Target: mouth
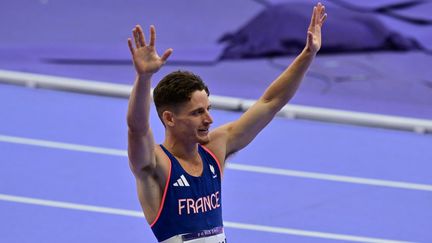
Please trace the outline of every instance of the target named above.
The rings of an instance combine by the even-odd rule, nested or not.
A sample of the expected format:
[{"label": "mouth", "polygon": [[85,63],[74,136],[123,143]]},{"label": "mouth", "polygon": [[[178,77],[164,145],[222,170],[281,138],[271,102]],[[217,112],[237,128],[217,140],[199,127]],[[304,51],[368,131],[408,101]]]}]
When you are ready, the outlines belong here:
[{"label": "mouth", "polygon": [[202,128],[197,130],[199,131],[197,132],[202,133],[208,133],[209,129],[210,128]]}]

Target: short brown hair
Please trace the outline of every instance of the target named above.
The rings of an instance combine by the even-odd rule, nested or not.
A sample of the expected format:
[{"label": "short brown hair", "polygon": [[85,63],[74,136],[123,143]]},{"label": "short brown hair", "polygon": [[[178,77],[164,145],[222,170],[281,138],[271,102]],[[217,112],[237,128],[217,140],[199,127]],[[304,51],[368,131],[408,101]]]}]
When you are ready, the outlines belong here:
[{"label": "short brown hair", "polygon": [[205,90],[208,96],[210,94],[209,89],[203,81],[199,76],[191,72],[178,70],[171,73],[165,76],[158,84],[155,88],[153,92],[153,97],[159,118],[162,120],[162,112],[168,108],[175,108],[179,105],[190,100],[193,92]]}]

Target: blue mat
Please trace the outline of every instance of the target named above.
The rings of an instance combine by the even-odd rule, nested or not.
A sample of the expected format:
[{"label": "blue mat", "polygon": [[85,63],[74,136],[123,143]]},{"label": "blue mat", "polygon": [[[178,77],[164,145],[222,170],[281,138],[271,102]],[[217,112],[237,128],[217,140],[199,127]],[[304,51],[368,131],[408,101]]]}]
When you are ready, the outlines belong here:
[{"label": "blue mat", "polygon": [[[219,61],[224,45],[216,42],[225,33],[234,32],[267,6],[260,1],[250,1],[234,2],[226,0],[214,2],[190,0],[186,3],[172,0],[151,2],[132,0],[119,2],[89,1],[80,0],[64,2],[42,1],[10,1],[3,4],[6,10],[1,17],[0,28],[7,30],[7,34],[0,36],[0,69],[22,71],[117,83],[132,84],[134,77],[126,41],[133,26],[137,23],[147,26],[151,24],[156,24],[158,36],[158,49],[162,52],[165,48],[174,47],[174,52],[165,68],[155,76],[154,83],[168,72],[180,69],[192,70],[203,77],[210,86],[212,94],[252,99],[257,99],[268,85],[291,61],[293,57],[283,57],[275,59],[264,58],[253,60]],[[432,70],[429,65],[432,61],[432,56],[421,52],[397,53],[387,52],[337,55],[319,55],[292,103],[297,104],[383,114],[432,119]],[[416,26],[396,18],[378,14],[378,18],[390,29],[401,31],[408,36],[415,38],[425,46],[431,45],[432,31],[431,26]],[[417,7],[391,10],[411,17],[430,18],[423,13],[432,5],[427,3]],[[367,8],[372,11],[391,4],[407,2],[394,0],[361,2],[347,1],[352,5]],[[334,1],[322,1],[328,5],[335,5]],[[267,3],[281,3],[275,0]],[[18,8],[22,14],[16,15]],[[311,4],[316,1],[304,1]]]}]

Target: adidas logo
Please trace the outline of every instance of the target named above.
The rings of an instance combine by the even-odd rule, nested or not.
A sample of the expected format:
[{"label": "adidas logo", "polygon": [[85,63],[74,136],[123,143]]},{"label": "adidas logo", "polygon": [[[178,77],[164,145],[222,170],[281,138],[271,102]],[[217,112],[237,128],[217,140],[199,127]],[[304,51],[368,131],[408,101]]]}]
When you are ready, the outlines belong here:
[{"label": "adidas logo", "polygon": [[178,186],[182,187],[186,187],[184,186],[188,187],[190,186],[184,175],[182,174],[178,180],[176,180],[178,181],[174,183],[173,186],[178,187]]}]

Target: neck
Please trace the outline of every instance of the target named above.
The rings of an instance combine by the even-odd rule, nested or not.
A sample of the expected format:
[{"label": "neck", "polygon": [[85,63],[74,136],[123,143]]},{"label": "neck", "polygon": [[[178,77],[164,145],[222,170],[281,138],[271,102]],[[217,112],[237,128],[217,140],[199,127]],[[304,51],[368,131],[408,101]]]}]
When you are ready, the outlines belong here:
[{"label": "neck", "polygon": [[163,144],[172,154],[178,158],[183,159],[189,161],[195,161],[195,158],[199,157],[198,150],[198,143],[186,143],[183,141],[179,139],[174,139],[170,136],[166,136],[165,140],[164,140]]}]

